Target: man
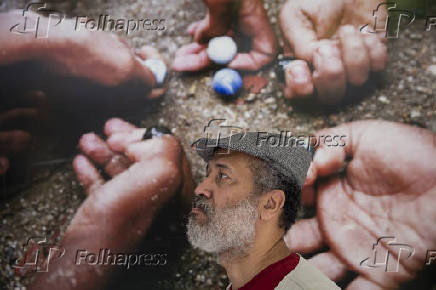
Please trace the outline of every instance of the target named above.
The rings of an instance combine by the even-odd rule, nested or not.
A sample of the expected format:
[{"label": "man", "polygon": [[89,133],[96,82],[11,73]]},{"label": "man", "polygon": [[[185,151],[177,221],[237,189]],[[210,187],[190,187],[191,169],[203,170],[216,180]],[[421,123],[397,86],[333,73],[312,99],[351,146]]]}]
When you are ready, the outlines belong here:
[{"label": "man", "polygon": [[[346,289],[395,289],[405,282],[411,280],[425,267],[426,251],[436,247],[436,233],[434,229],[436,214],[433,207],[436,196],[436,150],[436,135],[431,131],[402,124],[376,120],[349,123],[317,132],[317,137],[324,135],[347,135],[345,147],[327,147],[321,143],[316,152],[303,189],[303,203],[307,206],[317,205],[317,215],[313,218],[298,221],[286,234],[285,241],[290,250],[305,253],[317,253],[309,260],[333,280],[340,281],[349,269],[358,274]],[[129,252],[144,238],[151,223],[158,223],[150,196],[159,191],[155,206],[159,206],[180,192],[186,198],[190,198],[192,179],[188,162],[176,138],[169,136],[142,141],[145,130],[119,119],[111,119],[105,125],[106,141],[92,133],[84,135],[78,144],[82,152],[73,162],[73,167],[88,196],[68,227],[61,245],[67,250],[64,257],[50,264],[49,272],[39,274],[30,289],[103,289],[108,286],[108,279],[121,269],[84,265],[74,265],[74,255],[78,249],[98,250],[103,247],[110,248],[112,252]],[[259,184],[271,188],[281,175],[275,169],[275,174],[268,174],[268,163],[232,148],[230,152],[217,150],[209,162],[209,175],[197,188],[196,207],[204,211],[196,209],[188,224],[188,235],[191,242],[210,251],[223,252],[220,259],[227,270],[234,289],[247,282],[262,269],[277,261],[290,255],[282,241],[284,230],[277,226],[282,210],[288,218],[287,226],[292,224],[299,201],[298,187],[291,198],[283,197],[281,190],[263,190],[253,211],[251,204],[257,196],[250,195]],[[417,251],[411,258],[402,261],[398,272],[387,272],[368,267],[360,267],[359,263],[372,253],[371,245],[375,242],[374,231],[379,235],[386,234],[386,226],[399,241],[413,244]],[[253,218],[256,224],[253,246],[247,248],[250,255],[238,259],[224,253],[223,249],[230,244],[243,249],[242,244],[253,239]],[[307,164],[304,155],[297,155],[295,162],[303,162],[298,180],[300,185],[306,174]],[[301,266],[309,267],[305,260],[298,256],[298,264],[291,272],[291,278],[301,277]],[[95,165],[102,167],[113,178],[104,182]],[[345,175],[335,174],[350,158]],[[319,272],[312,268],[310,281],[314,283]],[[285,165],[288,160],[285,155],[276,163]],[[381,245],[384,250],[395,250],[393,245]],[[296,260],[296,256],[291,254],[287,265]],[[224,204],[232,202],[236,205],[225,208]],[[228,235],[216,234],[220,228]],[[317,286],[313,289],[323,289],[328,286]],[[290,168],[288,172],[295,172],[296,166]],[[171,166],[157,166],[165,162]],[[253,282],[261,285],[257,277]],[[297,183],[288,182],[293,188]],[[150,182],[155,176],[157,183]],[[59,275],[69,272],[71,276]]]},{"label": "man", "polygon": [[218,254],[218,261],[226,270],[231,283],[227,289],[339,289],[335,284],[299,255],[290,251],[284,241],[284,235],[294,222],[300,203],[301,188],[305,181],[310,162],[310,154],[302,147],[290,142],[271,143],[270,140],[281,140],[279,135],[260,132],[239,133],[220,140],[201,139],[196,142],[196,151],[207,163],[207,177],[196,187],[192,210],[187,227],[187,236],[192,245],[208,252]]}]

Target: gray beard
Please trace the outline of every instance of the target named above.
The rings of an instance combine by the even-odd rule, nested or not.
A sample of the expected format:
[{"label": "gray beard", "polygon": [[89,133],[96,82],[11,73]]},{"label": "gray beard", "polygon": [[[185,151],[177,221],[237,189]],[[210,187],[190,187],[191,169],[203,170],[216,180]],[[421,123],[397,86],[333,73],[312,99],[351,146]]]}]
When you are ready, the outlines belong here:
[{"label": "gray beard", "polygon": [[212,206],[209,200],[203,200],[196,205],[204,210],[207,216],[206,222],[202,223],[198,222],[195,216],[190,215],[187,225],[187,237],[192,246],[207,252],[219,254],[226,252],[233,255],[242,255],[246,253],[254,241],[255,235],[255,226],[258,214],[257,211],[258,198],[253,198],[250,193],[250,197],[233,205],[226,206],[217,210]]}]

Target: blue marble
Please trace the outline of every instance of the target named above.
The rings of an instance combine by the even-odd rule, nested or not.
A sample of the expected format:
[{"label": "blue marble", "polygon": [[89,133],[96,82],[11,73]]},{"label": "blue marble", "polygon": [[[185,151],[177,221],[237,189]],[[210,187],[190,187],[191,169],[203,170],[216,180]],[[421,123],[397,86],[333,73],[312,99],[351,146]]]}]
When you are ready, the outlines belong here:
[{"label": "blue marble", "polygon": [[213,78],[213,87],[215,91],[219,94],[229,96],[236,94],[241,88],[243,83],[242,79],[240,75],[237,71],[228,68],[224,68],[216,72]]}]

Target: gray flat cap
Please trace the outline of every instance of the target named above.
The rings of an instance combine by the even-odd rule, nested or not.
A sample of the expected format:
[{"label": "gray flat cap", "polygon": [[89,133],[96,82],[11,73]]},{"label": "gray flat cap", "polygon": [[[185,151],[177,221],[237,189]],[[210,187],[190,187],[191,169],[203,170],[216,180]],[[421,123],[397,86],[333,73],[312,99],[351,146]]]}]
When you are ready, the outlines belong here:
[{"label": "gray flat cap", "polygon": [[308,170],[312,157],[307,145],[301,139],[299,143],[295,138],[280,134],[276,134],[264,132],[246,132],[232,135],[228,137],[215,139],[203,138],[197,140],[193,144],[197,153],[207,162],[214,156],[215,150],[219,148],[242,152],[259,158],[263,160],[280,171],[284,175],[295,179],[297,183],[300,187],[304,184]]}]

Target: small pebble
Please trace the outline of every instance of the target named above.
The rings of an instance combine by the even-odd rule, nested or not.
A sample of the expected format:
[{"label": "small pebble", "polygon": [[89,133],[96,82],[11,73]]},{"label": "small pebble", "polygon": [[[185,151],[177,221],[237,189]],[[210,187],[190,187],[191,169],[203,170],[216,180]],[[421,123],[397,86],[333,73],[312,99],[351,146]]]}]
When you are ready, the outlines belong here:
[{"label": "small pebble", "polygon": [[225,36],[220,37],[216,37],[211,39],[208,46],[207,52],[210,59],[217,64],[224,65],[230,62],[235,56],[237,52],[237,48],[236,44],[231,37]]},{"label": "small pebble", "polygon": [[433,94],[432,93],[432,90],[425,87],[419,86],[417,86],[416,89],[417,92],[423,93],[429,95]]},{"label": "small pebble", "polygon": [[418,110],[412,110],[410,113],[410,117],[413,118],[418,118],[422,115],[421,114]]},{"label": "small pebble", "polygon": [[257,96],[253,93],[249,93],[246,99],[247,102],[251,102],[255,101],[256,97]]},{"label": "small pebble", "polygon": [[430,65],[427,69],[426,71],[432,75],[436,77],[436,65]]},{"label": "small pebble", "polygon": [[242,87],[242,79],[240,75],[237,71],[228,68],[224,68],[216,72],[213,78],[213,87],[215,91],[219,94],[227,96],[235,95]]},{"label": "small pebble", "polygon": [[390,103],[389,99],[385,96],[383,95],[381,96],[379,96],[378,99],[381,103],[388,104]]}]

